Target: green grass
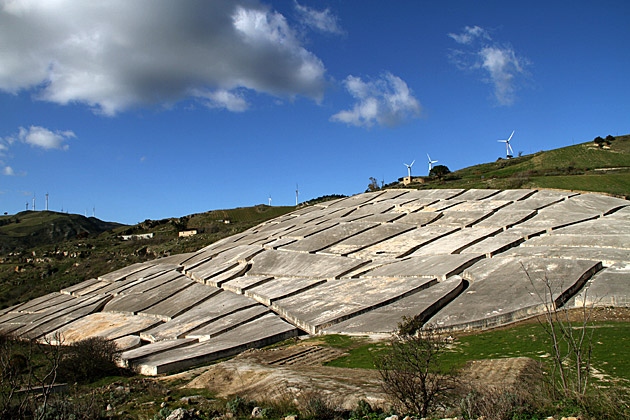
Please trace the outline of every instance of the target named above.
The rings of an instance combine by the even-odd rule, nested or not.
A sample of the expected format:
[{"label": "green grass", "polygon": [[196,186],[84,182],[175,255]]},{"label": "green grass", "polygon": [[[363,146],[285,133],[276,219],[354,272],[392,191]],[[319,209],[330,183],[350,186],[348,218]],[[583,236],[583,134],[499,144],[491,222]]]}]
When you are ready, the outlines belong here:
[{"label": "green grass", "polygon": [[[441,363],[445,370],[461,368],[470,360],[516,357],[526,356],[545,362],[550,361],[551,342],[543,327],[537,324],[528,324],[456,337],[452,347],[442,356]],[[593,333],[592,343],[593,347],[592,359],[593,367],[610,376],[630,380],[630,322],[594,322],[591,326]],[[385,342],[372,342],[363,337],[348,337],[344,339],[334,336],[332,342],[343,343],[343,348],[350,353],[326,364],[330,366],[374,369],[373,360],[374,356],[387,348]],[[319,337],[328,343],[327,336]]]},{"label": "green grass", "polygon": [[584,191],[605,192],[617,195],[627,196],[630,191],[630,171],[621,173],[595,174],[561,176],[539,177],[532,177],[529,184],[544,188],[554,188],[570,190]]},{"label": "green grass", "polygon": [[377,354],[387,348],[386,342],[368,342],[370,343],[365,343],[352,348],[348,349],[348,355],[339,358],[326,363],[327,366],[350,368],[374,369],[374,359]]},{"label": "green grass", "polygon": [[[329,334],[331,335],[317,336],[306,340],[303,342],[307,342],[311,341],[318,342],[318,345],[333,347],[340,349],[346,350],[354,348],[358,345],[366,340],[366,337],[356,337],[344,335],[336,334]],[[319,342],[323,341],[323,343]]]},{"label": "green grass", "polygon": [[[425,189],[440,188],[476,188],[483,189],[546,188],[602,192],[630,198],[630,135],[617,137],[611,144],[609,149],[599,148],[591,141],[579,144],[510,159],[499,159],[494,162],[479,164],[458,170],[440,180],[427,179],[426,184],[411,184],[411,188]],[[603,168],[624,168],[617,172],[595,171]],[[398,183],[394,187],[401,187]]]},{"label": "green grass", "polygon": [[59,242],[81,235],[97,234],[122,226],[117,223],[105,222],[95,218],[88,218],[75,214],[68,214],[49,211],[25,211],[14,215],[0,216],[0,253],[6,252],[16,249],[21,249]]},{"label": "green grass", "polygon": [[253,223],[257,224],[263,221],[271,219],[282,215],[294,210],[295,206],[280,206],[272,207],[262,205],[258,206],[238,208],[225,210],[216,210],[204,213],[191,215],[188,224],[190,229],[199,226],[203,226],[209,222],[221,220],[228,220],[232,223]]}]

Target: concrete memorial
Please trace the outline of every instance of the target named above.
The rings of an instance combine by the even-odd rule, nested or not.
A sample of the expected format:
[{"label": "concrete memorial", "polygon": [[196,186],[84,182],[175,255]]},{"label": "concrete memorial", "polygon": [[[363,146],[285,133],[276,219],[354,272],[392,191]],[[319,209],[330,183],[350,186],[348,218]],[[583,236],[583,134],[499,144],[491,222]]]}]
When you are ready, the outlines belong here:
[{"label": "concrete memorial", "polygon": [[91,337],[103,337],[118,344],[123,363],[146,374],[155,375],[204,363],[305,333],[388,334],[396,329],[403,316],[446,329],[472,329],[500,325],[540,314],[544,297],[553,299],[558,305],[630,306],[630,201],[601,195],[539,190],[397,190],[371,192],[305,207],[209,245],[198,251],[133,265],[0,311],[0,332],[28,338],[69,343]]}]

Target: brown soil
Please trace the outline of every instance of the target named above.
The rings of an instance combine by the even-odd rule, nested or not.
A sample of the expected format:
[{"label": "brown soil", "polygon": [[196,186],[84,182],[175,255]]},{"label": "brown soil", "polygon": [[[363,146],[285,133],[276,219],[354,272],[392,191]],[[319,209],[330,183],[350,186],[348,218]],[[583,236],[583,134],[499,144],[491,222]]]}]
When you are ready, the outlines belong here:
[{"label": "brown soil", "polygon": [[[329,367],[320,365],[325,361],[343,354],[340,350],[316,346],[309,342],[296,344],[277,349],[259,350],[250,350],[228,361],[182,374],[163,378],[193,379],[183,387],[190,388],[206,388],[220,397],[229,397],[235,395],[258,401],[300,400],[306,396],[315,394],[325,396],[347,409],[355,408],[359,399],[364,399],[374,406],[384,406],[388,405],[386,396],[380,386],[380,378],[378,370]],[[521,357],[516,358],[473,361],[458,375],[461,382],[476,387],[508,389],[518,387],[528,383],[534,383],[541,374],[539,363],[529,358]]]},{"label": "brown soil", "polygon": [[516,357],[510,358],[479,360],[470,361],[465,368],[461,371],[459,376],[462,381],[468,384],[487,388],[508,389],[518,390],[519,389],[526,389],[531,392],[536,387],[540,385],[542,378],[542,367],[540,362],[527,357]]},{"label": "brown soil", "polygon": [[209,367],[185,386],[189,388],[207,388],[220,397],[236,395],[256,401],[274,401],[292,399],[317,393],[333,400],[346,409],[351,409],[355,407],[359,399],[364,399],[372,404],[385,405],[385,397],[380,388],[378,371],[362,369],[351,369],[321,366],[321,362],[337,357],[343,353],[338,350],[315,346],[293,345],[280,349],[249,351],[230,360]]}]

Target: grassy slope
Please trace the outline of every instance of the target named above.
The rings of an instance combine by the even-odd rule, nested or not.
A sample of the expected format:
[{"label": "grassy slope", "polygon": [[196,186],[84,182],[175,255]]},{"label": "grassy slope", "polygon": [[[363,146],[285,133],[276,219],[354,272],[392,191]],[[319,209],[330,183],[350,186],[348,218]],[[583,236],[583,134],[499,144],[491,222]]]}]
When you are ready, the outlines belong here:
[{"label": "grassy slope", "polygon": [[[494,162],[476,165],[456,171],[441,181],[431,181],[424,184],[411,185],[418,188],[552,188],[601,192],[630,197],[630,135],[617,137],[611,144],[609,149],[598,148],[593,142],[588,142],[510,159],[501,159]],[[611,171],[596,170],[603,168],[621,168]]]},{"label": "grassy slope", "polygon": [[[292,206],[280,207],[256,206],[226,210],[219,210],[182,217],[155,221],[148,220],[133,226],[119,226],[111,231],[63,241],[54,241],[45,245],[28,248],[11,256],[6,253],[0,254],[0,308],[7,307],[97,276],[137,262],[180,253],[195,251],[222,238],[238,233],[258,224],[294,210]],[[123,241],[118,237],[122,234],[147,233],[154,233],[154,239],[138,241]],[[187,238],[178,238],[178,230],[197,229],[200,234]],[[60,217],[68,218],[75,215],[60,214]],[[223,220],[229,220],[230,224],[225,224]]]},{"label": "grassy slope", "polygon": [[18,248],[27,248],[61,241],[76,237],[79,234],[96,234],[122,226],[118,223],[106,222],[92,217],[88,218],[77,214],[68,214],[49,211],[24,211],[12,216],[0,216],[0,254]]},{"label": "grassy slope", "polygon": [[[536,323],[508,328],[498,329],[455,337],[454,345],[441,359],[442,366],[447,370],[462,367],[467,361],[472,360],[527,356],[545,362],[550,362],[549,355],[552,349],[552,342],[542,327]],[[594,332],[592,342],[593,348],[592,359],[594,368],[609,376],[630,381],[630,322],[601,321],[592,323],[589,328]],[[326,364],[330,366],[374,369],[374,356],[386,348],[385,342],[374,342],[361,337],[343,338],[332,335],[317,338],[330,346],[340,348],[350,353]]]}]

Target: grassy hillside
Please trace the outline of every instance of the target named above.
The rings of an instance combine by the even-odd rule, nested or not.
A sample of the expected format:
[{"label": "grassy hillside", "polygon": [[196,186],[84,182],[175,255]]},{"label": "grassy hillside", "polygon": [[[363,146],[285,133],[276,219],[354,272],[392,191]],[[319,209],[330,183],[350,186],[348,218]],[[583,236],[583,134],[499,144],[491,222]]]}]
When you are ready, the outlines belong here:
[{"label": "grassy hillside", "polygon": [[441,180],[425,178],[425,184],[415,183],[409,186],[415,188],[553,188],[573,190],[603,192],[630,198],[630,135],[623,135],[616,138],[603,148],[598,146],[593,141],[510,159],[499,159],[494,162],[476,165],[453,172]]},{"label": "grassy hillside", "polygon": [[80,236],[85,236],[104,232],[122,226],[120,223],[106,222],[93,217],[89,218],[75,214],[68,214],[49,211],[24,211],[12,216],[0,216],[0,254],[19,249],[25,249],[41,245],[63,241]]},{"label": "grassy hillside", "polygon": [[[13,221],[2,226],[9,233],[0,237],[0,241],[11,241],[28,244],[10,252],[0,252],[0,308],[7,307],[117,269],[138,262],[179,253],[195,251],[222,238],[238,233],[258,224],[294,210],[294,206],[274,207],[261,205],[227,210],[218,210],[181,217],[158,220],[148,220],[133,226],[115,225],[115,229],[100,233],[92,231],[88,234],[85,230],[79,230],[79,235],[71,235],[72,229],[66,229],[68,240],[58,239],[40,242],[35,246],[28,246],[29,241],[34,237],[51,239],[49,225],[60,226],[72,225],[76,220],[85,219],[96,224],[108,224],[92,218],[88,219],[81,216],[49,212],[28,212],[29,219],[24,222],[22,214],[5,216],[4,220],[20,218],[19,224]],[[154,238],[146,240],[122,241],[121,234],[154,233]],[[199,234],[186,238],[178,238],[178,231],[196,229]]]}]

